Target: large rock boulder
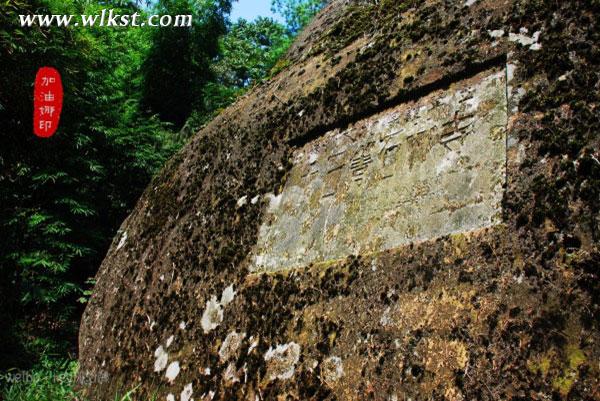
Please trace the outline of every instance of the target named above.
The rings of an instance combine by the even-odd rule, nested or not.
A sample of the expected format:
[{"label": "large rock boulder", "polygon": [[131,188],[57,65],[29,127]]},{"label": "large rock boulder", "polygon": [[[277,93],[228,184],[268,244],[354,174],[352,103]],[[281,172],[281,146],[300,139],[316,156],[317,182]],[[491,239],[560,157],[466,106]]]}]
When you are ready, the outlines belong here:
[{"label": "large rock boulder", "polygon": [[83,317],[80,338],[80,378],[83,391],[92,399],[109,400],[134,388],[134,400],[513,400],[600,399],[599,271],[600,203],[600,75],[600,5],[599,1],[501,0],[350,1],[332,0],[286,55],[285,68],[231,106],[194,137],[152,183],[120,230],[99,272],[95,292]]}]

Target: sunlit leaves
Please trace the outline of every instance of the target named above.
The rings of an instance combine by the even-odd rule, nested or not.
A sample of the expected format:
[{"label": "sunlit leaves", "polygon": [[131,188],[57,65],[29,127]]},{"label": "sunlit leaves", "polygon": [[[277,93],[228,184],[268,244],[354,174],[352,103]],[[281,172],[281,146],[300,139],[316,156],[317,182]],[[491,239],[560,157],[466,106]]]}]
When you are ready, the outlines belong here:
[{"label": "sunlit leaves", "polygon": [[272,10],[284,16],[287,26],[291,33],[296,34],[304,27],[327,2],[327,0],[272,0]]}]

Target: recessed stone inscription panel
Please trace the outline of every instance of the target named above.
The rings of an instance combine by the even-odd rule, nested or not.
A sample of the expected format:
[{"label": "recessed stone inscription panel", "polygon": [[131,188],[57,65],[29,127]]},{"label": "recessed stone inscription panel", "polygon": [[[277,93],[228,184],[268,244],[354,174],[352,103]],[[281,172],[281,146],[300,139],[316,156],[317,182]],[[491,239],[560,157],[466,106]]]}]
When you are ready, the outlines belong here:
[{"label": "recessed stone inscription panel", "polygon": [[415,102],[406,103],[361,121],[344,130],[334,130],[296,150],[291,171],[280,195],[272,197],[261,228],[252,263],[252,271],[275,271],[343,258],[353,254],[376,252],[453,233],[475,230],[499,223],[505,177],[507,106],[505,74],[501,71],[487,73],[459,83],[446,90],[433,93]]}]

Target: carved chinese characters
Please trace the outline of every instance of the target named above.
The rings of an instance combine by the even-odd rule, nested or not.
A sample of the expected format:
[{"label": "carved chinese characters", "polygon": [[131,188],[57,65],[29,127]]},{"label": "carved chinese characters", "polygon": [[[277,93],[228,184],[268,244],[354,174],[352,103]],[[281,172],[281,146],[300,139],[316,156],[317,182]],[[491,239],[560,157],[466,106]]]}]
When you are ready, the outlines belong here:
[{"label": "carved chinese characters", "polygon": [[505,72],[496,72],[482,75],[459,83],[446,90],[435,92],[414,102],[405,103],[342,129],[332,131],[294,151],[293,165],[281,194],[272,197],[266,212],[253,258],[253,271],[280,270],[343,258],[349,255],[376,252],[453,233],[475,230],[499,223],[505,177],[507,106]]}]

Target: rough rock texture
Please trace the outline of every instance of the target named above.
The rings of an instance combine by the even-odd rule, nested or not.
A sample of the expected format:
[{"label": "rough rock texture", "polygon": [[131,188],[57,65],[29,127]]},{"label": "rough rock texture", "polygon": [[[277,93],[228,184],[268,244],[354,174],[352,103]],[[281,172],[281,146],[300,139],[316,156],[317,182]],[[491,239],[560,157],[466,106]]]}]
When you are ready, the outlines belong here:
[{"label": "rough rock texture", "polygon": [[297,149],[293,156],[293,165],[287,176],[281,193],[269,195],[270,201],[261,226],[251,271],[269,270],[273,271],[306,266],[314,262],[329,262],[352,255],[364,255],[450,234],[484,228],[501,222],[501,203],[506,174],[506,155],[507,98],[506,69],[483,73],[412,102],[407,102],[345,128],[333,130]]},{"label": "rough rock texture", "polygon": [[[136,388],[134,399],[188,400],[596,400],[600,399],[600,249],[600,153],[600,3],[596,0],[567,2],[534,0],[402,1],[337,1],[333,1],[295,43],[280,74],[238,101],[193,138],[153,182],[121,229],[98,275],[95,293],[83,318],[80,339],[80,375],[82,389],[91,399],[113,400],[115,395]],[[483,228],[412,243],[392,249],[269,272],[252,269],[260,229],[272,198],[283,192],[294,165],[294,153],[334,131],[361,124],[366,119],[490,73],[506,71],[507,106],[505,179],[500,221]]]}]

